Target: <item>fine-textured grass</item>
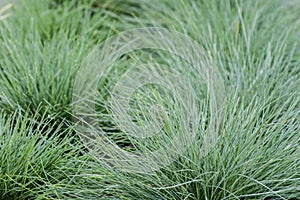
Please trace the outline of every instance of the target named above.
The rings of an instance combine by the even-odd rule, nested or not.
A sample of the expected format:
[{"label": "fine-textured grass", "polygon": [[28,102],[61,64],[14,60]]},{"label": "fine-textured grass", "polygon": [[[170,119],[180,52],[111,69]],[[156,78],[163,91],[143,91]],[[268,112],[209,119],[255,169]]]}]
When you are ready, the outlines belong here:
[{"label": "fine-textured grass", "polygon": [[[298,0],[281,1],[277,0],[246,1],[240,0],[221,1],[217,0],[191,0],[183,1],[163,0],[121,1],[99,0],[62,1],[58,0],[23,0],[10,11],[11,16],[0,21],[0,148],[0,199],[184,199],[214,200],[223,199],[300,199],[300,50],[299,46],[300,24],[299,12],[300,4]],[[198,42],[205,50],[219,70],[224,82],[226,98],[223,105],[223,118],[219,132],[219,138],[213,149],[203,158],[202,153],[203,144],[202,135],[209,133],[208,128],[213,116],[218,114],[209,109],[210,97],[202,78],[193,72],[185,62],[165,52],[144,50],[133,52],[120,58],[111,69],[106,71],[105,78],[99,82],[99,99],[97,99],[97,115],[101,126],[111,140],[129,152],[143,151],[151,154],[150,150],[157,149],[176,134],[185,134],[180,121],[187,115],[181,115],[179,103],[162,90],[153,85],[148,85],[142,88],[131,97],[130,105],[136,113],[130,113],[134,122],[145,127],[154,121],[146,114],[152,104],[159,103],[168,111],[163,129],[166,135],[142,140],[129,137],[113,118],[110,108],[111,94],[113,88],[132,63],[153,62],[167,64],[173,69],[179,70],[183,78],[190,80],[196,92],[198,110],[190,110],[191,116],[200,116],[195,130],[196,138],[187,150],[171,164],[153,172],[124,172],[100,161],[81,142],[75,133],[72,117],[72,97],[75,78],[85,58],[98,44],[109,36],[123,30],[147,26],[164,27],[184,33]],[[135,126],[126,128],[131,131]]]},{"label": "fine-textured grass", "polygon": [[51,119],[46,116],[42,115],[42,119],[37,115],[28,117],[28,111],[23,117],[20,112],[16,112],[9,116],[1,113],[0,124],[0,180],[0,191],[1,199],[25,199],[34,198],[38,196],[43,196],[43,191],[48,189],[49,184],[59,183],[63,180],[68,178],[68,171],[76,171],[76,166],[78,154],[75,148],[71,148],[72,143],[71,130],[63,130],[61,124],[54,126],[50,123]]},{"label": "fine-textured grass", "polygon": [[[45,1],[40,2],[28,1],[20,8],[16,8],[13,15],[10,20],[14,23],[4,21],[1,25],[1,75],[1,82],[0,86],[1,94],[1,108],[8,112],[12,112],[17,108],[24,110],[28,109],[34,113],[39,106],[43,110],[47,110],[49,115],[55,115],[59,117],[67,117],[70,112],[70,106],[72,94],[72,82],[75,74],[81,62],[91,45],[104,37],[106,33],[97,32],[97,28],[101,26],[103,20],[100,13],[96,15],[95,20],[91,19],[91,11],[87,10],[88,5],[84,5],[73,8],[73,5],[68,4],[55,9],[49,9],[49,2]],[[18,26],[18,30],[14,29]]]}]

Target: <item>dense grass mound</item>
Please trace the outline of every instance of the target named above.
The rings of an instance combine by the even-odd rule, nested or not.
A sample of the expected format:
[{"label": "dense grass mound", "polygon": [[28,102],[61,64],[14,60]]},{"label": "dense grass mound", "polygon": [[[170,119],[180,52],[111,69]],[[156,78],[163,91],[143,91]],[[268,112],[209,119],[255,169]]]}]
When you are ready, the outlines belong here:
[{"label": "dense grass mound", "polygon": [[[62,1],[58,0],[25,0],[15,4],[12,9],[0,11],[0,199],[197,199],[201,200],[236,199],[300,199],[300,50],[299,46],[300,24],[299,12],[300,0],[225,1],[213,0],[186,1],[160,0],[125,1],[97,0]],[[122,55],[99,81],[96,107],[98,122],[107,137],[120,148],[130,153],[141,151],[149,154],[177,134],[185,133],[181,123],[186,115],[182,115],[178,102],[166,94],[172,91],[166,91],[154,85],[147,85],[138,89],[130,98],[130,106],[136,112],[130,113],[133,122],[146,130],[148,124],[160,122],[150,120],[146,114],[153,104],[159,103],[169,110],[159,117],[164,120],[163,129],[166,136],[138,139],[129,136],[134,127],[130,123],[123,129],[114,118],[111,107],[113,89],[129,70],[132,63],[156,62],[178,70],[181,76],[190,82],[195,91],[195,103],[200,110],[190,110],[191,116],[197,116],[196,137],[190,145],[174,162],[153,172],[121,171],[100,159],[82,141],[76,127],[73,110],[73,90],[75,80],[89,53],[109,37],[131,28],[160,27],[180,32],[193,39],[201,45],[222,77],[224,86],[224,100],[222,106],[222,122],[218,127],[218,139],[213,149],[202,157],[203,135],[208,134],[211,122],[218,113],[209,107],[213,99],[203,78],[192,71],[189,65],[179,58],[169,55],[163,51],[141,50]],[[189,52],[196,56],[198,52]]]}]

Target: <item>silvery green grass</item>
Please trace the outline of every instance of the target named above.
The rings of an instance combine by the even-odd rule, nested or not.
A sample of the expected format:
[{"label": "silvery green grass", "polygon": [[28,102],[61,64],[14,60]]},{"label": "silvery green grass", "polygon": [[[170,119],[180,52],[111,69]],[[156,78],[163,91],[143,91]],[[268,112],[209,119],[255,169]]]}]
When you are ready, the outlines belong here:
[{"label": "silvery green grass", "polygon": [[[72,1],[46,0],[21,0],[10,9],[1,11],[0,33],[0,199],[180,199],[216,200],[221,199],[300,199],[300,50],[299,46],[300,30],[300,0],[261,0],[257,1],[235,0],[222,1],[218,0],[143,0],[139,1],[87,0]],[[191,77],[194,87],[202,91],[197,95],[200,111],[199,124],[198,137],[180,157],[171,164],[152,173],[123,172],[101,162],[83,144],[74,127],[72,108],[72,89],[77,72],[89,52],[108,37],[129,29],[151,26],[162,27],[182,32],[197,41],[210,56],[214,64],[219,70],[224,81],[226,97],[224,108],[224,117],[217,143],[205,157],[201,157],[202,137],[213,113],[206,106],[210,100],[202,78],[191,75],[190,70],[181,70],[182,76]],[[179,69],[189,69],[180,60],[170,57],[163,52],[141,51],[120,57],[114,70],[108,71],[103,81],[99,81],[99,98],[97,99],[99,123],[111,139],[122,148],[130,152],[158,148],[160,136],[150,141],[138,140],[133,141],[120,131],[116,125],[109,110],[110,90],[126,71],[130,63],[154,59],[158,62],[169,63]],[[171,107],[175,99],[163,97],[165,93],[152,84],[132,95],[131,106],[140,113],[149,111],[149,104],[159,101],[175,113],[180,111]],[[148,119],[141,114],[131,115],[142,127]],[[169,116],[170,136],[178,133],[175,122]]]}]

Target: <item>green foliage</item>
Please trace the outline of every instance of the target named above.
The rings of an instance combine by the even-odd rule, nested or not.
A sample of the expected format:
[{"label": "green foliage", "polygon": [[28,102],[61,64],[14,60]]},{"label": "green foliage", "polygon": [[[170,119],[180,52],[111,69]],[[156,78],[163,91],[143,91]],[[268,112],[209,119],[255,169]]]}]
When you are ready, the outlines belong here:
[{"label": "green foliage", "polygon": [[76,171],[76,166],[78,154],[74,145],[72,149],[70,147],[72,144],[71,129],[67,130],[62,129],[62,123],[55,126],[50,123],[51,119],[43,115],[41,119],[37,114],[29,117],[27,112],[23,117],[20,112],[16,112],[8,116],[1,113],[0,122],[0,193],[1,199],[29,199],[40,195],[43,196],[42,191],[48,189],[49,184],[54,184],[59,183],[63,180],[68,179],[68,173],[72,174],[71,171]]},{"label": "green foliage", "polygon": [[[0,141],[0,199],[7,199],[200,199],[300,199],[300,62],[299,33],[300,35],[299,1],[262,0],[258,1],[180,0],[144,0],[140,1],[82,0],[78,1],[42,0],[23,0],[10,11],[13,15],[0,22]],[[84,59],[94,47],[114,33],[128,29],[147,26],[166,27],[187,34],[202,45],[220,71],[225,82],[227,101],[224,109],[225,115],[218,142],[213,150],[203,159],[200,154],[202,146],[201,135],[205,133],[209,112],[206,106],[201,107],[204,114],[198,113],[202,118],[197,138],[186,152],[172,164],[152,174],[142,173],[122,172],[100,162],[82,144],[74,134],[74,125],[72,121],[72,97],[74,80]],[[107,110],[110,100],[110,90],[127,70],[126,66],[133,62],[147,61],[154,59],[161,63],[176,65],[187,77],[193,77],[194,87],[204,91],[202,78],[193,76],[181,62],[161,52],[156,53],[141,51],[126,55],[118,60],[115,70],[108,71],[104,81],[99,83],[99,93],[98,109],[101,122],[107,132],[111,131],[112,139],[125,149],[129,146],[131,151],[139,150],[150,144],[157,148],[161,141],[131,141],[122,135]],[[171,99],[161,98],[157,88],[142,88],[132,98],[131,105],[141,112],[149,109],[149,101],[160,100],[172,110]],[[171,127],[169,135],[175,135],[178,131]],[[210,100],[204,95],[204,102]],[[138,121],[139,114],[133,117]],[[170,124],[175,126],[175,122],[171,120]],[[147,121],[143,118],[140,125]],[[120,133],[121,138],[115,136]]]}]

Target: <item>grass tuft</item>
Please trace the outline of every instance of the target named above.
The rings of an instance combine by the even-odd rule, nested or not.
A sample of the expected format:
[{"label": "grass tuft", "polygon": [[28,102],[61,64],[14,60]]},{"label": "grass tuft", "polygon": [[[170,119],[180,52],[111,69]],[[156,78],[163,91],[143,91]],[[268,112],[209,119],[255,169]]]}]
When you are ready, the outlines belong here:
[{"label": "grass tuft", "polygon": [[[23,0],[8,10],[10,4],[0,10],[0,195],[1,199],[169,199],[223,200],[231,199],[300,199],[300,54],[299,41],[300,25],[298,0],[285,1],[275,0],[246,1],[238,0],[223,1],[215,0],[184,1],[160,0],[125,1],[95,0],[91,1]],[[103,161],[87,148],[77,136],[72,114],[72,100],[74,81],[82,66],[87,55],[103,41],[112,35],[124,30],[149,26],[162,27],[178,31],[196,40],[205,50],[223,78],[225,90],[214,88],[227,95],[223,105],[224,118],[218,132],[219,138],[213,149],[203,158],[203,135],[208,134],[208,128],[212,119],[219,114],[209,108],[211,99],[208,88],[200,75],[194,72],[186,62],[163,51],[141,50],[122,55],[106,72],[99,84],[96,105],[98,123],[111,141],[127,152],[142,152],[151,156],[152,151],[167,143],[177,134],[188,133],[182,124],[188,113],[196,120],[194,132],[196,136],[189,148],[170,164],[152,173],[137,171],[121,171]],[[133,123],[121,124],[115,119],[111,109],[113,89],[129,70],[132,63],[145,63],[149,61],[167,65],[169,70],[177,70],[182,78],[189,81],[195,93],[197,108],[182,112],[186,107],[172,97],[172,91],[153,84],[143,85],[130,97],[129,106],[134,112],[129,113]],[[149,124],[158,125],[164,116],[163,135],[140,139],[131,137],[130,133],[149,131]],[[154,120],[147,114],[152,105],[161,104],[167,111]],[[135,84],[134,80],[127,79],[126,85]],[[114,111],[121,113],[123,108],[119,105]],[[120,157],[114,157],[114,163],[120,163]],[[101,146],[106,152],[110,151],[109,147]],[[176,148],[176,144],[170,144],[169,149]],[[166,69],[152,69],[160,72]],[[169,82],[179,82],[176,78]]]}]

